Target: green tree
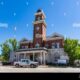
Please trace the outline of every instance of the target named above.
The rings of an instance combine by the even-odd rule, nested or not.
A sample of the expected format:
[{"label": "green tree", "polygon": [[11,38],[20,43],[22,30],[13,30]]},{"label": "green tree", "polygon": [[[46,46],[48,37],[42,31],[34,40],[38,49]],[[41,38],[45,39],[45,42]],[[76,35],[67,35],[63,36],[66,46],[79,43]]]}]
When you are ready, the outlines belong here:
[{"label": "green tree", "polygon": [[12,51],[16,51],[17,47],[18,47],[17,40],[15,39],[9,39],[9,46],[10,46]]},{"label": "green tree", "polygon": [[6,40],[3,44],[0,45],[2,50],[2,54],[1,57],[2,55],[1,60],[3,57],[3,60],[8,61],[10,56],[10,52],[13,51],[15,52],[17,50],[18,46],[17,40],[15,39],[10,39]]},{"label": "green tree", "polygon": [[9,60],[10,48],[7,41],[5,42],[2,44],[1,43],[2,53],[2,57],[4,61],[8,61]]},{"label": "green tree", "polygon": [[71,66],[76,58],[77,60],[77,58],[79,55],[78,56],[79,52],[78,53],[79,49],[77,48],[78,44],[78,40],[70,39],[66,39],[64,42],[64,49],[66,53],[67,51],[69,58]]}]

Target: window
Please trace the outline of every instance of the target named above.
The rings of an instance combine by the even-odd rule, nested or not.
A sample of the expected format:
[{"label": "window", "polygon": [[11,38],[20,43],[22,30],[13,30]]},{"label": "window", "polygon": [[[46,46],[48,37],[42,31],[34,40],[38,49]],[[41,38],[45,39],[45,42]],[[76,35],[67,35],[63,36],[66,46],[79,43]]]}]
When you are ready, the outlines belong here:
[{"label": "window", "polygon": [[59,48],[60,46],[60,44],[58,43],[52,43],[52,48]]},{"label": "window", "polygon": [[56,43],[52,43],[52,48],[57,48],[57,44]]},{"label": "window", "polygon": [[22,60],[22,62],[25,62],[25,60]]},{"label": "window", "polygon": [[40,48],[38,47],[40,46],[38,42],[35,46],[36,48]]},{"label": "window", "polygon": [[25,48],[28,48],[28,46],[25,46]]},{"label": "window", "polygon": [[36,27],[37,32],[39,29],[39,27]]},{"label": "window", "polygon": [[45,46],[47,49],[49,45],[47,44]]},{"label": "window", "polygon": [[38,20],[40,20],[40,17],[38,17]]},{"label": "window", "polygon": [[22,46],[22,49],[24,49],[28,48],[28,46]]},{"label": "window", "polygon": [[57,48],[61,47],[60,46],[59,42],[58,44],[57,42]]},{"label": "window", "polygon": [[26,46],[22,46],[22,49],[26,48],[24,47]]},{"label": "window", "polygon": [[26,63],[29,64],[29,60],[26,60]]},{"label": "window", "polygon": [[52,48],[55,48],[55,43],[52,43]]}]

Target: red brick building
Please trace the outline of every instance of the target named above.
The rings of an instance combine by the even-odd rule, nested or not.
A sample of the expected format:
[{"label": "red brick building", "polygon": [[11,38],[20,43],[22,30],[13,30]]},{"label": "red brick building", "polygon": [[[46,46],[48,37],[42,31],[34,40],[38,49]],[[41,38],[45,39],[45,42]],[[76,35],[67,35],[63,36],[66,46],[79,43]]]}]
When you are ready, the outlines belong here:
[{"label": "red brick building", "polygon": [[47,37],[46,34],[47,26],[45,20],[46,17],[44,13],[40,8],[35,14],[35,19],[33,23],[33,29],[34,27],[33,32],[33,40],[29,41],[31,40],[21,40],[20,43],[20,49],[15,52],[17,53],[14,53],[14,59],[19,60],[23,58],[28,58],[34,61],[36,60],[37,61],[41,63],[41,64],[45,64],[47,62],[51,63],[52,62],[53,62],[58,59],[62,57],[61,56],[65,55],[63,47],[64,45],[64,37],[61,35],[57,33],[53,33],[52,35]]}]

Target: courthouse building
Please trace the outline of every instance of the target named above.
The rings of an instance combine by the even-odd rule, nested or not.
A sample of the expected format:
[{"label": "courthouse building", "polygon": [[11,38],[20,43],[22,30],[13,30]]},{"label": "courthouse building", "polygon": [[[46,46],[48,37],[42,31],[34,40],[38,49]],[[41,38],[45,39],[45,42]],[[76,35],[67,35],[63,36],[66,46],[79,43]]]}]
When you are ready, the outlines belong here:
[{"label": "courthouse building", "polygon": [[29,59],[33,61],[38,61],[40,64],[53,63],[59,59],[63,58],[68,59],[68,57],[66,53],[64,51],[64,47],[63,49],[64,45],[64,36],[58,33],[53,33],[52,35],[48,36],[46,36],[46,32],[47,28],[45,20],[46,17],[44,13],[40,8],[35,14],[35,19],[33,23],[33,29],[34,27],[33,32],[33,39],[31,40],[21,40],[20,43],[19,41],[20,47],[16,52],[11,53],[10,57],[10,61],[14,61],[15,60],[17,61],[21,59]]}]

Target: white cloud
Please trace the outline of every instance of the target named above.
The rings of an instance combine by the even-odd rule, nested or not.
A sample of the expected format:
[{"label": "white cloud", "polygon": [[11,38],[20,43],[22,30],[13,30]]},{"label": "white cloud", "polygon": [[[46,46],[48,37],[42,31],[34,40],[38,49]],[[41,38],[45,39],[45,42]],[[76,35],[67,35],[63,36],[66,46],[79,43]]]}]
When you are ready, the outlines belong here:
[{"label": "white cloud", "polygon": [[27,1],[26,3],[27,7],[29,4]]},{"label": "white cloud", "polygon": [[66,14],[68,13],[64,12],[64,16],[68,15]]},{"label": "white cloud", "polygon": [[13,15],[16,16],[16,13],[14,11]]},{"label": "white cloud", "polygon": [[26,27],[30,26],[28,25],[30,24],[26,24]]},{"label": "white cloud", "polygon": [[54,27],[54,24],[51,24],[51,27]]},{"label": "white cloud", "polygon": [[78,7],[80,3],[79,2],[78,0],[76,3]]},{"label": "white cloud", "polygon": [[0,27],[7,28],[8,28],[8,23],[0,23]]},{"label": "white cloud", "polygon": [[52,7],[54,4],[54,2],[51,2]]},{"label": "white cloud", "polygon": [[80,28],[80,23],[73,23],[72,26],[78,28]]},{"label": "white cloud", "polygon": [[16,32],[17,29],[15,25],[14,29]]},{"label": "white cloud", "polygon": [[5,5],[4,4],[3,0],[2,2],[0,2],[1,5]]}]

